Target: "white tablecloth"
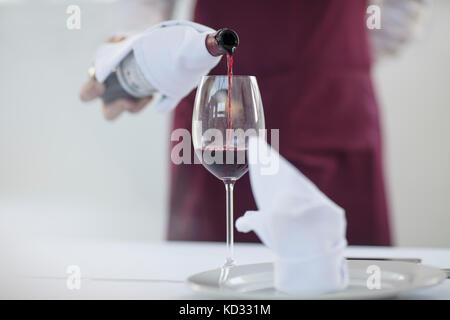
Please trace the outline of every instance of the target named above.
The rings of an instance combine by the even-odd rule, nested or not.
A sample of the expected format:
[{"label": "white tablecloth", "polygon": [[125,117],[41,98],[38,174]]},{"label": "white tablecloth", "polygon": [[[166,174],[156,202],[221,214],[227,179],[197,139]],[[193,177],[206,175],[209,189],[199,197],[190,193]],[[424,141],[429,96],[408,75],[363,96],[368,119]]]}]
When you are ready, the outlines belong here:
[{"label": "white tablecloth", "polygon": [[[68,241],[55,240],[31,244],[26,256],[22,258],[21,266],[15,271],[21,276],[12,278],[10,287],[4,287],[0,294],[1,298],[52,299],[203,299],[211,297],[192,292],[183,281],[190,275],[220,266],[224,262],[225,248],[224,243],[186,242],[161,242],[157,243],[131,242],[82,241],[74,240]],[[421,258],[425,264],[443,268],[450,268],[450,249],[367,247],[349,247],[346,256],[359,257],[398,257]],[[239,264],[254,263],[272,261],[273,257],[268,249],[258,244],[237,244],[235,249],[236,259]],[[450,299],[450,280],[446,280],[438,286],[406,293],[399,298],[408,299]],[[67,268],[70,264],[78,266],[81,272],[81,286],[79,290],[68,290],[67,285]]]}]

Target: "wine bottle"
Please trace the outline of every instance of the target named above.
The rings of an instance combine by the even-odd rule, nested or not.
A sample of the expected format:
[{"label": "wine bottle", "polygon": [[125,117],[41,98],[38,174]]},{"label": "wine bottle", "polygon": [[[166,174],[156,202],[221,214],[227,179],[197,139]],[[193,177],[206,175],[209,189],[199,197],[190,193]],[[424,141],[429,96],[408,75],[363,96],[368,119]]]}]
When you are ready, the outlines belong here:
[{"label": "wine bottle", "polygon": [[[138,99],[151,96],[158,91],[145,77],[136,60],[132,50],[108,76],[104,82],[106,89],[101,98],[105,103],[109,103],[119,98]],[[206,48],[211,55],[216,57],[223,55],[232,55],[239,44],[239,38],[235,31],[225,28],[217,31],[206,36],[205,43]]]}]

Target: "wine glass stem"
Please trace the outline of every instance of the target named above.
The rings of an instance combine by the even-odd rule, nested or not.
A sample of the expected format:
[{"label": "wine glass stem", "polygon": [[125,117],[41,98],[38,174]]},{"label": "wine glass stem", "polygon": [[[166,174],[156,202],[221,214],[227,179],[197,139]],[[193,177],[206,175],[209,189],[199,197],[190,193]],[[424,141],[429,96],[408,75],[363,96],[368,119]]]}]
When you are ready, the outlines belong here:
[{"label": "wine glass stem", "polygon": [[234,185],[235,181],[229,180],[224,181],[225,185],[226,193],[226,236],[227,256],[225,266],[231,266],[235,264],[234,257],[234,230],[233,207],[233,193]]}]

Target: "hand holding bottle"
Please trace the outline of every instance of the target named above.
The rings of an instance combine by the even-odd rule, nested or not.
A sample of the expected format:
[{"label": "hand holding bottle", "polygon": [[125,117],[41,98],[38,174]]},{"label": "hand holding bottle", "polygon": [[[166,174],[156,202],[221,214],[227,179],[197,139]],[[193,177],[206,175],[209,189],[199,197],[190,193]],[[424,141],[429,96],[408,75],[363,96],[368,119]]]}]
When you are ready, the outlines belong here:
[{"label": "hand holding bottle", "polygon": [[[115,100],[111,102],[105,102],[103,99],[102,106],[102,111],[103,115],[106,120],[113,120],[120,116],[124,112],[136,113],[142,110],[152,99],[152,97],[148,97],[140,99],[134,99],[122,98]],[[107,87],[102,83],[96,80],[93,74],[91,74],[91,79],[86,83],[82,87],[80,93],[80,99],[84,102],[88,102],[96,99],[101,97],[104,93]],[[108,43],[117,43],[126,39],[123,37],[113,37],[107,40]]]},{"label": "hand holding bottle", "polygon": [[90,71],[91,80],[83,86],[80,95],[81,101],[90,101],[100,96],[103,101],[103,111],[105,118],[111,120],[117,118],[122,112],[127,111],[134,113],[140,111],[157,94],[155,106],[156,110],[163,112],[171,111],[181,100],[198,85],[202,76],[206,75],[219,61],[222,55],[232,54],[237,47],[239,42],[238,36],[234,31],[227,29],[221,29],[217,31],[208,27],[187,21],[166,21],[128,38],[122,37],[113,38],[99,48],[93,66]]}]

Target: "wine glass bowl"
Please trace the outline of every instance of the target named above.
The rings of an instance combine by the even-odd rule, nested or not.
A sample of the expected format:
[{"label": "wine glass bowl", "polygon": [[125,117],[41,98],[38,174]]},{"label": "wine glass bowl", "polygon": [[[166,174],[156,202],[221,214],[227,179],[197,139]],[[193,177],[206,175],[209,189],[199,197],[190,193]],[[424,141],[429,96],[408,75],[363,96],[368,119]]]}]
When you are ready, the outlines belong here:
[{"label": "wine glass bowl", "polygon": [[204,76],[198,88],[194,107],[192,133],[194,149],[197,156],[208,170],[221,180],[238,180],[247,170],[246,152],[249,136],[258,135],[265,126],[262,103],[256,78],[252,76],[232,76],[232,88],[230,96],[228,76]]}]

